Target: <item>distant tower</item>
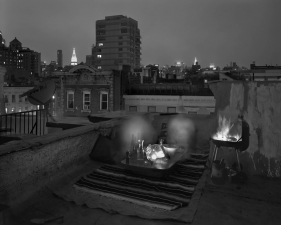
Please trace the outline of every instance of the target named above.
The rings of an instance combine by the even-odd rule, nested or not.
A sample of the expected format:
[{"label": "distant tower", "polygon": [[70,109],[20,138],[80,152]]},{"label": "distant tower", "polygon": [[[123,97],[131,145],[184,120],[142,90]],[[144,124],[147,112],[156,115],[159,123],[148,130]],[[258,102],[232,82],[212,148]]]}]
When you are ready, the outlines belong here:
[{"label": "distant tower", "polygon": [[2,32],[0,30],[0,45],[1,47],[5,46],[5,40],[2,36]]},{"label": "distant tower", "polygon": [[77,65],[77,59],[75,51],[75,48],[73,48],[73,53],[71,59],[71,65]]},{"label": "distant tower", "polygon": [[194,65],[196,65],[197,61],[196,57],[195,56]]},{"label": "distant tower", "polygon": [[63,67],[63,57],[62,50],[57,50],[57,61],[58,67]]}]

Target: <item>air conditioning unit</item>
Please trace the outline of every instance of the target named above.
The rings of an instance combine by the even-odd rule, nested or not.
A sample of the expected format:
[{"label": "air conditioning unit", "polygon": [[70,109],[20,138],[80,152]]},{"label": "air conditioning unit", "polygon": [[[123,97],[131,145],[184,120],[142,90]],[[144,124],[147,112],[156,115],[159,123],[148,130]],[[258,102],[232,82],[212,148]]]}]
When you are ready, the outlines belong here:
[{"label": "air conditioning unit", "polygon": [[84,105],[84,110],[90,110],[90,105]]}]

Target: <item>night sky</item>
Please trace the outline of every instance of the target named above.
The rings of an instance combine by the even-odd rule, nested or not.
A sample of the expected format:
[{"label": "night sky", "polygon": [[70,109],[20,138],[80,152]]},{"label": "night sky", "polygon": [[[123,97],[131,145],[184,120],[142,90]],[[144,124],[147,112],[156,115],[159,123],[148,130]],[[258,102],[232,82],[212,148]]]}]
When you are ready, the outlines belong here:
[{"label": "night sky", "polygon": [[95,21],[113,15],[124,15],[137,20],[142,38],[141,63],[145,65],[153,63],[162,65],[166,64],[171,65],[176,61],[181,61],[190,67],[196,56],[201,66],[206,67],[213,63],[217,66],[223,67],[231,62],[235,62],[240,66],[248,66],[254,59],[257,65],[276,64],[281,65],[281,11],[281,0],[142,0],[0,0],[0,28],[7,44],[16,37],[24,46],[41,53],[41,60],[48,63],[52,60],[56,60],[56,52],[59,48],[63,51],[64,65],[70,64],[72,48],[76,48],[78,62],[85,61],[87,55],[91,54],[91,47],[95,42]]}]

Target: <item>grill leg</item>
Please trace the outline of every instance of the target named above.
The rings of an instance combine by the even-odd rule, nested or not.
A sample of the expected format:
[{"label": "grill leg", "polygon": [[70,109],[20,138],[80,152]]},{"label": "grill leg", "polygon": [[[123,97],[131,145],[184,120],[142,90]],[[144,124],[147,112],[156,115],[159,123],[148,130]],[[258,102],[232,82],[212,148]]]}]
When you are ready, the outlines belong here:
[{"label": "grill leg", "polygon": [[238,149],[235,149],[236,153],[237,160],[238,166],[237,167],[239,172],[241,172],[241,167],[239,157]]},{"label": "grill leg", "polygon": [[217,156],[218,147],[215,145],[214,151],[213,154],[213,161],[215,161]]}]

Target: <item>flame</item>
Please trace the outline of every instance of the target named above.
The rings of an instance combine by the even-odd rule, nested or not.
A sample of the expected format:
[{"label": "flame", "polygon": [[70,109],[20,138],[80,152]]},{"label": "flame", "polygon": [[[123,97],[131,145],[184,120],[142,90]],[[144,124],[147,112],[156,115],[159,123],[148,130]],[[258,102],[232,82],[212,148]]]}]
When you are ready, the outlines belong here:
[{"label": "flame", "polygon": [[213,135],[213,139],[224,141],[230,141],[235,142],[239,140],[241,136],[241,135],[237,134],[239,133],[234,134],[230,134],[230,131],[234,124],[232,122],[231,124],[231,119],[228,120],[228,119],[219,115],[219,124],[217,133]]}]

